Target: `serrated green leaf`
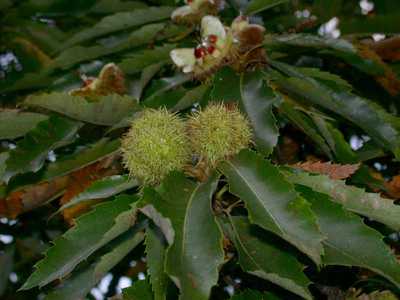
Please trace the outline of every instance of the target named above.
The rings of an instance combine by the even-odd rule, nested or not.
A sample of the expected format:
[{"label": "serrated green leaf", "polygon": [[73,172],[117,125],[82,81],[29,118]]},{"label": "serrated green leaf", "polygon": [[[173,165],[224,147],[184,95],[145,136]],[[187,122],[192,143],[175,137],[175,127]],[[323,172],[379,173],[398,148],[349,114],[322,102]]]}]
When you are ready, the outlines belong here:
[{"label": "serrated green leaf", "polygon": [[229,299],[234,300],[280,300],[280,298],[270,293],[266,292],[261,292],[256,290],[252,290],[248,289],[238,294],[236,294],[231,298]]},{"label": "serrated green leaf", "polygon": [[341,131],[340,131],[329,122],[323,118],[316,115],[312,115],[311,117],[314,122],[318,128],[325,140],[335,157],[336,161],[344,164],[349,163],[357,163],[358,159],[357,155],[356,155],[349,144],[345,139]]},{"label": "serrated green leaf", "polygon": [[51,117],[38,123],[37,126],[27,133],[22,140],[18,142],[16,148],[9,151],[9,156],[6,162],[6,168],[3,175],[3,181],[8,182],[10,178],[17,174],[32,172],[37,172],[43,166],[49,152],[70,143],[76,138],[76,134],[81,125],[82,124],[71,120],[56,116],[51,116]]},{"label": "serrated green leaf", "polygon": [[138,52],[140,53],[135,53],[131,56],[122,60],[118,65],[125,74],[133,74],[137,73],[141,71],[145,68],[153,64],[159,63],[164,60],[169,60],[170,51],[177,47],[175,44],[165,44],[165,45],[149,50],[145,50]]},{"label": "serrated green leaf", "polygon": [[113,196],[131,188],[138,186],[138,182],[134,179],[130,179],[128,175],[112,175],[95,181],[87,188],[82,192],[73,197],[73,198],[59,209],[62,210],[75,205],[84,201],[96,199],[107,198]]},{"label": "serrated green leaf", "polygon": [[202,99],[205,94],[208,90],[210,86],[205,83],[205,84],[200,85],[192,89],[187,91],[183,97],[176,103],[172,109],[174,111],[180,111],[188,108],[197,103],[201,102]]},{"label": "serrated green leaf", "polygon": [[28,98],[24,103],[29,106],[44,108],[65,115],[74,119],[98,125],[103,125],[110,126],[115,124],[128,115],[140,109],[139,108],[137,101],[128,96],[121,96],[116,94],[99,97],[99,101],[88,101],[84,98],[79,96],[74,96],[64,93],[53,92],[49,94],[35,95]]},{"label": "serrated green leaf", "polygon": [[252,226],[246,217],[232,217],[228,218],[231,228],[230,233],[231,239],[234,241],[235,247],[239,255],[239,264],[244,271],[272,282],[306,299],[313,299],[307,287],[311,283],[303,273],[304,267],[290,254],[276,246],[273,241],[269,241],[267,235],[257,226]]},{"label": "serrated green leaf", "polygon": [[151,289],[150,283],[146,280],[139,280],[141,281],[136,281],[131,287],[124,289],[123,290],[123,300],[153,300],[154,298]]},{"label": "serrated green leaf", "polygon": [[132,48],[142,46],[151,42],[157,38],[162,39],[169,35],[160,35],[161,31],[166,27],[164,23],[157,23],[155,24],[146,25],[131,33],[131,34],[114,45],[110,46],[104,45],[97,45],[88,47],[80,46],[75,46],[64,51],[60,55],[56,57],[51,65],[52,68],[61,68],[66,69],[84,61],[89,61],[104,56],[112,54]]},{"label": "serrated green leaf", "polygon": [[328,84],[331,82],[345,90],[349,91],[353,89],[353,87],[345,80],[339,76],[328,72],[322,71],[320,69],[312,68],[299,68],[303,74],[307,75],[308,76],[319,80]]},{"label": "serrated green leaf", "polygon": [[115,198],[115,200],[98,205],[94,210],[77,219],[76,225],[54,241],[54,245],[46,252],[45,257],[35,265],[36,270],[28,279],[20,289],[25,290],[37,286],[41,287],[51,282],[56,279],[62,278],[74,269],[78,263],[90,256],[93,252],[100,248],[133,226],[136,220],[136,208],[134,202],[138,199],[133,196],[122,195]]},{"label": "serrated green leaf", "polygon": [[272,105],[276,102],[277,98],[272,89],[267,85],[263,79],[263,73],[259,71],[255,72],[242,75],[240,81],[240,104],[242,108],[246,113],[253,129],[254,139],[257,149],[265,155],[267,156],[271,154],[278,141],[278,137],[279,133],[274,115],[272,111]]},{"label": "serrated green leaf", "polygon": [[145,67],[142,72],[141,75],[140,79],[136,80],[132,85],[132,94],[135,98],[136,99],[141,100],[143,92],[145,88],[149,83],[154,76],[162,69],[165,64],[165,62],[161,61],[161,62]]},{"label": "serrated green leaf", "polygon": [[246,15],[252,15],[274,7],[281,4],[286,3],[289,1],[287,0],[251,0],[247,6],[245,12]]},{"label": "serrated green leaf", "polygon": [[313,210],[317,216],[321,230],[328,238],[323,241],[325,252],[323,259],[323,263],[329,265],[334,265],[357,266],[370,269],[388,279],[398,286],[400,286],[400,265],[395,256],[387,245],[382,241],[383,236],[373,229],[365,225],[361,218],[350,212],[345,211],[340,204],[332,202],[329,196],[317,193],[308,188],[299,188],[305,198],[311,202]]},{"label": "serrated green leaf", "polygon": [[301,34],[274,35],[267,35],[265,39],[265,46],[269,48],[289,47],[297,47],[319,49],[330,49],[342,52],[351,53],[356,54],[356,48],[349,42],[343,39],[339,39],[323,37],[315,35],[307,34],[300,33]]},{"label": "serrated green leaf", "polygon": [[81,299],[87,295],[90,291],[107,273],[109,271],[132,250],[144,240],[144,232],[137,230],[141,227],[129,231],[124,234],[114,242],[111,244],[112,250],[100,257],[97,261],[87,268],[73,275],[62,283],[60,287],[46,296],[43,300],[62,300]]},{"label": "serrated green leaf", "polygon": [[282,63],[272,62],[272,64],[287,74],[292,77],[286,78],[280,77],[277,82],[281,89],[301,99],[334,112],[363,129],[369,136],[384,148],[393,152],[396,158],[400,160],[400,119],[393,115],[388,113],[381,107],[373,102],[336,87],[326,85],[312,78],[305,75],[298,69]]},{"label": "serrated green leaf", "polygon": [[120,141],[116,139],[110,141],[106,138],[100,140],[96,143],[73,154],[58,160],[47,167],[41,179],[43,181],[47,181],[56,177],[62,176],[89,165],[106,157],[114,154],[119,151]]},{"label": "serrated green leaf", "polygon": [[64,49],[72,46],[87,40],[122,30],[126,30],[133,27],[140,26],[144,24],[158,21],[169,18],[173,10],[171,7],[148,7],[150,8],[139,9],[129,12],[121,12],[105,17],[92,27],[79,32],[70,38],[63,46]]},{"label": "serrated green leaf", "polygon": [[211,198],[218,182],[219,176],[214,175],[207,182],[199,184],[185,178],[183,174],[177,173],[171,173],[164,181],[157,191],[145,188],[141,210],[161,228],[169,244],[166,257],[165,269],[167,273],[180,289],[180,299],[208,300],[211,289],[218,281],[218,270],[224,259],[222,244],[222,233],[214,217],[211,205]]},{"label": "serrated green leaf", "polygon": [[266,230],[273,232],[295,246],[309,256],[312,260],[318,264],[321,262],[321,256],[323,252],[321,241],[323,237],[319,231],[316,219],[308,203],[296,193],[292,184],[286,180],[276,167],[256,153],[249,150],[243,150],[239,154],[229,161],[226,161],[220,164],[219,168],[228,179],[229,187],[230,191],[244,201],[249,214],[249,218],[252,223],[260,226]]},{"label": "serrated green leaf", "polygon": [[167,243],[162,233],[159,229],[154,226],[149,226],[146,231],[146,237],[145,241],[146,249],[146,259],[148,268],[148,272],[150,277],[150,281],[154,295],[154,300],[165,300],[167,295],[168,277],[164,270]]},{"label": "serrated green leaf", "polygon": [[40,122],[48,119],[48,116],[42,114],[29,112],[22,112],[18,110],[2,110],[0,113],[0,139],[14,139],[22,136],[35,127]]},{"label": "serrated green leaf", "polygon": [[288,103],[284,102],[280,106],[280,112],[287,118],[297,127],[305,133],[316,145],[330,160],[333,160],[333,153],[321,134],[317,129],[315,125],[312,121],[310,117],[305,114],[304,111],[297,109],[292,105]]},{"label": "serrated green leaf", "polygon": [[286,171],[285,175],[287,179],[296,184],[307,186],[320,193],[328,194],[332,200],[341,204],[347,209],[351,211],[368,217],[384,224],[396,230],[400,230],[400,206],[394,204],[392,200],[386,199],[375,193],[368,193],[364,190],[354,186],[346,185],[345,181],[331,179],[327,176],[323,175],[312,175],[308,173],[298,171],[294,172]]},{"label": "serrated green leaf", "polygon": [[151,87],[152,92],[151,95],[144,99],[143,103],[146,107],[157,108],[161,106],[164,106],[168,108],[172,108],[175,105],[177,101],[183,97],[185,92],[180,89],[176,89],[191,79],[189,75],[181,73],[177,73],[175,76],[162,78],[154,83]]}]

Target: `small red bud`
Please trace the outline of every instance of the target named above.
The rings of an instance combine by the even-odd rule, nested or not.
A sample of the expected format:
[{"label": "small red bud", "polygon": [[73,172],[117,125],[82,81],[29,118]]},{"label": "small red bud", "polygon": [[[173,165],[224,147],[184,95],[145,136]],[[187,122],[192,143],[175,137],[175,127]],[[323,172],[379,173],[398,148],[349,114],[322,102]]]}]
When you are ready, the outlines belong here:
[{"label": "small red bud", "polygon": [[207,54],[207,52],[206,48],[201,46],[202,47],[199,47],[195,48],[194,53],[194,54],[197,59],[201,58]]},{"label": "small red bud", "polygon": [[217,42],[218,38],[216,35],[212,34],[208,36],[208,41],[211,43],[215,44]]},{"label": "small red bud", "polygon": [[207,47],[207,51],[210,55],[211,54],[215,51],[215,47],[211,45]]}]

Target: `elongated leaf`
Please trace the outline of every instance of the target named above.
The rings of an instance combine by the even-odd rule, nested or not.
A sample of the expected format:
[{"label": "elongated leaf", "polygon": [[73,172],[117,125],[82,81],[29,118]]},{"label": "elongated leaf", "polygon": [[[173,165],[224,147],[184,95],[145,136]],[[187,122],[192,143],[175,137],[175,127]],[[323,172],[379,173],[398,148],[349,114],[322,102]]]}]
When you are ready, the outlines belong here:
[{"label": "elongated leaf", "polygon": [[49,151],[53,150],[71,143],[75,138],[77,132],[81,125],[80,123],[56,116],[49,117],[49,119],[39,122],[35,128],[28,132],[22,140],[17,143],[17,147],[9,152],[9,156],[6,162],[6,169],[3,175],[3,179],[6,183],[13,175],[30,172],[36,172],[43,166]]},{"label": "elongated leaf", "polygon": [[114,243],[112,243],[113,249],[104,255],[96,262],[86,269],[76,274],[74,274],[63,283],[60,288],[57,289],[46,296],[45,300],[62,300],[81,299],[87,295],[90,291],[107,273],[109,271],[132,250],[144,240],[144,232],[136,230],[131,230],[124,234]]},{"label": "elongated leaf", "polygon": [[56,177],[62,176],[84,167],[108,156],[114,154],[119,151],[120,144],[119,140],[109,140],[105,138],[100,140],[96,143],[91,146],[69,156],[59,160],[49,165],[45,171],[41,180],[43,181],[47,181]]},{"label": "elongated leaf", "polygon": [[240,102],[250,121],[253,128],[254,137],[257,148],[265,155],[271,154],[274,147],[277,143],[279,134],[275,118],[272,112],[272,106],[277,99],[277,97],[271,88],[267,86],[263,78],[262,72],[247,73],[241,77],[240,86],[241,97]]},{"label": "elongated leaf", "polygon": [[36,286],[41,287],[56,279],[63,277],[73,270],[77,264],[88,257],[95,251],[127,230],[133,225],[136,219],[136,208],[133,204],[137,199],[136,197],[123,195],[118,197],[113,201],[107,202],[98,206],[91,212],[77,219],[76,225],[59,238],[56,239],[53,246],[46,252],[45,257],[35,265],[36,270],[28,279],[24,284],[21,289],[29,289]]},{"label": "elongated leaf", "polygon": [[280,105],[280,110],[292,123],[306,134],[327,157],[331,160],[333,160],[333,155],[330,148],[327,144],[323,137],[317,129],[315,125],[310,118],[301,111],[297,109],[290,104],[285,102]]},{"label": "elongated leaf", "polygon": [[[162,61],[161,62],[151,65],[148,66],[143,69],[140,79],[136,80],[133,84],[132,89],[132,94],[135,98],[136,99],[141,100],[142,96],[142,94],[145,88],[149,83],[154,76],[162,69],[166,62]],[[116,126],[118,126],[117,123]]]},{"label": "elongated leaf", "polygon": [[[177,90],[170,91],[173,89],[175,89],[180,86],[191,79],[189,78],[191,77],[186,74],[178,73],[171,77],[166,77],[161,79],[155,83],[152,87],[152,91],[151,95],[144,100],[144,105],[148,107],[157,108],[161,106],[166,106],[167,108],[171,107],[172,108],[174,104],[169,100],[167,96],[166,96],[168,92],[175,93]],[[183,95],[178,98],[180,99]]]},{"label": "elongated leaf", "polygon": [[103,178],[94,182],[84,191],[80,193],[74,197],[67,203],[59,209],[62,210],[75,205],[83,201],[93,200],[94,199],[107,198],[134,187],[138,186],[138,182],[133,179],[129,179],[128,175],[115,175]]},{"label": "elongated leaf", "polygon": [[168,277],[164,270],[166,249],[167,243],[162,233],[159,229],[154,226],[149,226],[146,231],[146,239],[145,239],[148,271],[152,288],[154,295],[154,300],[165,300],[167,295],[167,291]]},{"label": "elongated leaf", "polygon": [[54,92],[49,94],[35,95],[28,98],[25,102],[26,105],[44,108],[67,116],[78,120],[98,125],[113,125],[122,119],[135,111],[140,110],[137,101],[127,96],[121,96],[115,94],[101,97],[98,101],[92,102],[87,101],[85,98],[78,96],[74,96],[63,93]]},{"label": "elongated leaf", "polygon": [[129,12],[122,12],[111,15],[104,18],[91,28],[79,32],[67,41],[63,46],[63,49],[90,39],[122,30],[126,30],[136,26],[140,26],[144,24],[158,21],[169,18],[173,8],[169,7],[148,7],[150,8],[139,9]]},{"label": "elongated leaf", "polygon": [[323,238],[319,231],[316,219],[308,203],[296,193],[292,184],[287,181],[277,168],[257,154],[248,150],[244,150],[231,160],[222,163],[219,168],[228,179],[229,187],[230,191],[244,201],[249,213],[249,218],[252,223],[260,226],[266,230],[273,232],[292,244],[305,253],[314,261],[318,264],[322,261],[320,256],[324,253],[321,242]]},{"label": "elongated leaf", "polygon": [[310,283],[302,271],[304,267],[290,254],[274,245],[273,241],[269,241],[264,232],[256,226],[252,226],[246,217],[229,217],[231,228],[231,237],[239,254],[239,264],[244,271],[272,282],[306,299],[312,299],[311,295],[307,288]]},{"label": "elongated leaf", "polygon": [[356,48],[349,42],[343,39],[339,39],[323,37],[317,35],[305,34],[291,34],[275,36],[271,35],[267,35],[265,39],[265,43],[266,47],[276,48],[283,47],[283,46],[288,48],[293,47],[297,47],[319,49],[330,49],[342,52],[356,54]]},{"label": "elongated leaf", "polygon": [[390,249],[382,240],[383,236],[373,229],[365,225],[360,217],[344,210],[341,205],[330,201],[330,197],[326,195],[317,193],[307,188],[302,188],[301,190],[306,199],[312,203],[312,207],[318,218],[321,230],[327,237],[323,242],[325,250],[325,255],[323,259],[324,264],[333,265],[358,266],[372,270],[388,279],[398,286],[400,286],[400,265],[395,256]]},{"label": "elongated leaf", "polygon": [[336,128],[333,124],[327,121],[323,118],[316,115],[312,115],[311,117],[314,123],[317,127],[325,139],[329,147],[334,154],[337,161],[341,163],[356,163],[358,160],[357,156],[349,144],[345,139],[341,131]]},{"label": "elongated leaf", "polygon": [[112,46],[102,45],[98,45],[86,47],[82,46],[75,46],[64,51],[54,60],[51,66],[53,68],[61,68],[66,69],[71,67],[74,65],[84,61],[89,61],[104,56],[112,54],[132,48],[142,46],[151,42],[157,37],[161,39],[166,37],[169,34],[160,35],[161,31],[165,28],[165,23],[158,23],[154,24],[146,25],[133,32],[127,37],[118,43]]},{"label": "elongated leaf", "polygon": [[125,74],[133,74],[137,73],[141,71],[146,67],[150,66],[150,65],[158,63],[164,60],[169,60],[169,55],[170,51],[177,47],[175,44],[166,44],[161,47],[157,47],[150,50],[146,50],[135,53],[130,57],[123,59],[118,65]]},{"label": "elongated leaf", "polygon": [[172,109],[174,111],[178,111],[183,110],[189,108],[196,103],[199,103],[208,90],[210,86],[206,84],[202,84],[188,91],[175,105]]},{"label": "elongated leaf", "polygon": [[153,295],[151,289],[150,283],[149,282],[145,280],[140,280],[142,281],[136,281],[131,287],[124,289],[123,290],[123,300],[154,300]]},{"label": "elongated leaf", "polygon": [[211,198],[218,181],[218,176],[213,176],[205,183],[197,184],[187,179],[180,173],[172,173],[163,183],[159,189],[159,194],[153,190],[146,189],[141,210],[155,222],[162,230],[170,246],[167,251],[165,267],[167,273],[180,289],[181,294],[179,299],[208,300],[211,288],[218,282],[218,268],[223,262],[222,234],[213,214],[211,204]]},{"label": "elongated leaf", "polygon": [[304,75],[296,68],[277,62],[271,63],[292,77],[286,79],[281,77],[277,82],[281,88],[289,93],[314,104],[323,107],[336,113],[358,126],[366,132],[377,142],[386,149],[392,151],[396,158],[400,160],[400,119],[390,114],[378,105],[366,99],[360,97],[340,88],[326,85],[317,80]]},{"label": "elongated leaf", "polygon": [[328,194],[332,200],[341,204],[347,209],[353,212],[363,215],[380,222],[396,230],[400,230],[400,221],[399,217],[400,213],[400,206],[394,204],[392,200],[381,198],[379,194],[373,193],[368,193],[363,189],[348,185],[343,180],[333,180],[324,175],[314,175],[304,172],[285,172],[285,175],[291,182],[302,185],[307,186],[320,193]]},{"label": "elongated leaf", "polygon": [[40,122],[45,120],[49,117],[43,114],[28,112],[23,112],[16,110],[4,110],[0,112],[0,139],[14,139],[20,137],[24,135],[35,127]]},{"label": "elongated leaf", "polygon": [[250,15],[255,14],[260,12],[274,7],[281,4],[286,3],[289,1],[287,0],[251,0],[248,5],[245,13],[246,15]]}]

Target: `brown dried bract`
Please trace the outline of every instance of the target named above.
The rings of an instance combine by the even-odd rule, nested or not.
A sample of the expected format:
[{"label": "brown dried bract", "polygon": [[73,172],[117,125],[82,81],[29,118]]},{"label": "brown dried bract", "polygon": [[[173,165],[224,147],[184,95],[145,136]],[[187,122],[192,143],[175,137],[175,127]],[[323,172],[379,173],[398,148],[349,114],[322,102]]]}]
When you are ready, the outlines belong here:
[{"label": "brown dried bract", "polygon": [[327,175],[332,179],[345,179],[349,177],[357,171],[360,165],[361,164],[347,164],[343,165],[337,164],[333,164],[330,162],[310,162],[306,161],[308,162],[298,163],[292,166],[292,167],[304,170],[309,172],[322,174]]}]

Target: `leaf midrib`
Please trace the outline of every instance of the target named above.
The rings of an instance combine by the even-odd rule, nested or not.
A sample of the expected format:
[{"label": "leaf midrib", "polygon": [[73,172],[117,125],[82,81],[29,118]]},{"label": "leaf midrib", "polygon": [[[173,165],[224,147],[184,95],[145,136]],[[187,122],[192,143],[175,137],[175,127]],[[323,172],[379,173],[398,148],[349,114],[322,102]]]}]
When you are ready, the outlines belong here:
[{"label": "leaf midrib", "polygon": [[[226,161],[226,163],[230,165],[236,172],[241,179],[256,196],[257,199],[261,199],[260,195],[253,189],[252,188],[251,184],[250,184],[235,166],[235,165],[230,162],[231,161]],[[266,205],[264,205],[263,201],[257,201],[259,202],[263,205],[262,206],[270,217],[274,222],[276,226],[282,235],[286,235],[285,231],[282,229],[280,225],[274,217],[268,210]],[[246,206],[247,207],[248,207],[247,203]]]}]

